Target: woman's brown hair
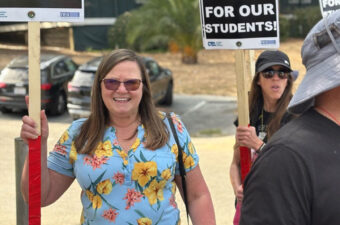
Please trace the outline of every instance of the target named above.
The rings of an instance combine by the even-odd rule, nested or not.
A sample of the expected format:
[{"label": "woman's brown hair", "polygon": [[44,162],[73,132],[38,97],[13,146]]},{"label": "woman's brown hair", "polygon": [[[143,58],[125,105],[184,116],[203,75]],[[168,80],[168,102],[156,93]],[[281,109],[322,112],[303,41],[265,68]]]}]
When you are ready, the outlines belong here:
[{"label": "woman's brown hair", "polygon": [[127,49],[119,49],[113,51],[103,58],[97,70],[92,88],[91,105],[91,112],[89,117],[81,127],[79,133],[75,139],[74,145],[78,153],[85,154],[92,154],[103,137],[105,130],[110,122],[109,113],[102,99],[101,92],[101,80],[119,63],[125,61],[133,61],[137,63],[141,71],[142,81],[143,84],[142,97],[139,107],[139,115],[142,123],[145,129],[146,144],[146,148],[154,150],[165,145],[169,138],[169,133],[166,126],[160,117],[156,108],[152,100],[150,82],[143,63],[143,59],[134,52]]},{"label": "woman's brown hair", "polygon": [[[270,120],[268,125],[267,134],[268,141],[270,138],[280,127],[281,120],[285,113],[292,96],[293,78],[289,74],[286,87],[281,97],[277,102],[275,112],[273,112],[273,116]],[[258,111],[263,109],[264,100],[263,99],[262,89],[260,85],[258,85],[259,77],[261,72],[257,72],[253,78],[249,95],[249,109],[251,117],[251,122],[256,120],[260,112]]]}]

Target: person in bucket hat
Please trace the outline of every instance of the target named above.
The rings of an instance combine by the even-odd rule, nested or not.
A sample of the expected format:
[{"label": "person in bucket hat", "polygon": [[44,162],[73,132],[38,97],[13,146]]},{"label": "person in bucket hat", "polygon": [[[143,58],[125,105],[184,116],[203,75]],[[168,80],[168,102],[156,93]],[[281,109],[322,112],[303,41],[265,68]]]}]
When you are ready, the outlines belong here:
[{"label": "person in bucket hat", "polygon": [[307,225],[340,224],[340,123],[340,11],[336,11],[316,24],[305,38],[302,48],[302,58],[307,72],[287,108],[291,112],[300,114],[300,116],[275,133],[254,164],[244,184],[244,195],[240,225],[261,225],[265,224],[278,225],[288,224],[293,225]]}]

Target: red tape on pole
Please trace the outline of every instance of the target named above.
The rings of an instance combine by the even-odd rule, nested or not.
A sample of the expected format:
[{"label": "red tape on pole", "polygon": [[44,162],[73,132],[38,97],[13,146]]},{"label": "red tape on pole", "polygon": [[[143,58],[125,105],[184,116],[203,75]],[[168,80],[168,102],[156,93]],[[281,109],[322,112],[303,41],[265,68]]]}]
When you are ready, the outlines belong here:
[{"label": "red tape on pole", "polygon": [[[240,148],[240,158],[241,176],[241,181],[243,186],[245,178],[246,177],[250,170],[251,166],[251,156],[250,149],[246,147],[242,146]],[[242,202],[237,202],[236,209],[233,221],[233,225],[237,225],[239,224],[241,212]]]},{"label": "red tape on pole", "polygon": [[246,176],[249,172],[251,167],[251,158],[250,149],[246,147],[242,146],[240,148],[240,158],[241,176],[241,181],[243,185],[244,181],[244,180]]},{"label": "red tape on pole", "polygon": [[40,135],[37,139],[33,140],[29,140],[29,212],[28,219],[29,225],[41,225],[41,139]]}]

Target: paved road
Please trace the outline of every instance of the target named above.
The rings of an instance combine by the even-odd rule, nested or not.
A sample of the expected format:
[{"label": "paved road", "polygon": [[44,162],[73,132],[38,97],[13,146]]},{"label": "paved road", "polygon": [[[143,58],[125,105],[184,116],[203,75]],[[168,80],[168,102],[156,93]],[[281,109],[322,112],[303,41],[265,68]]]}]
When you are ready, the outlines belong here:
[{"label": "paved road", "polygon": [[216,96],[208,96],[200,95],[196,96],[184,95],[175,95],[174,100],[174,104],[167,109],[165,107],[165,111],[169,110],[175,112],[180,115],[184,123],[192,136],[200,136],[229,135],[234,134],[235,128],[232,122],[235,120],[237,108],[236,98]]}]

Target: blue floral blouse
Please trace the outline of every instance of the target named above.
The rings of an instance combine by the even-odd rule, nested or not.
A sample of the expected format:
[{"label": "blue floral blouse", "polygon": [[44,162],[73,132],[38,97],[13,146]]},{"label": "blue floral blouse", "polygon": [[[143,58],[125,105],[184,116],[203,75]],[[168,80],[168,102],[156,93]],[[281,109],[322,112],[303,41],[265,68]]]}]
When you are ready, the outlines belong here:
[{"label": "blue floral blouse", "polygon": [[[78,154],[74,145],[74,139],[79,132],[80,127],[86,119],[80,119],[73,122],[61,137],[48,157],[48,168],[67,176],[76,178],[82,189],[81,198],[83,209],[81,216],[81,225],[93,224],[98,225],[110,224],[129,225],[175,225],[180,224],[180,215],[175,199],[176,186],[173,175],[179,175],[178,154],[178,149],[172,134],[166,145],[154,151],[144,148],[145,132],[143,125],[139,126],[136,140],[127,153],[122,150],[118,143],[114,127],[108,127],[101,142],[97,147],[93,155]],[[192,170],[198,163],[198,156],[185,127],[177,115],[172,114],[172,119],[176,127],[179,140],[184,150],[183,160],[186,171]],[[171,130],[164,113],[159,113],[170,132]]]}]

